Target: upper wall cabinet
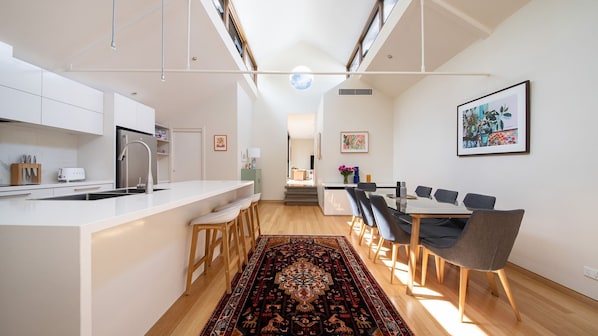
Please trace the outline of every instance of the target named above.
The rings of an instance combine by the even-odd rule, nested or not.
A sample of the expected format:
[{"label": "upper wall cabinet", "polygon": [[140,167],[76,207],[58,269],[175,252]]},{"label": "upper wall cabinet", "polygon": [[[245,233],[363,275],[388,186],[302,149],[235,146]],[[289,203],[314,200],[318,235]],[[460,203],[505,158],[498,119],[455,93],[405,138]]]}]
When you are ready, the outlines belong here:
[{"label": "upper wall cabinet", "polygon": [[0,59],[0,119],[5,119],[39,124],[41,121],[41,111],[42,69],[14,58],[2,56]]},{"label": "upper wall cabinet", "polygon": [[116,125],[143,132],[145,133],[154,134],[155,128],[155,109],[118,94],[114,94],[114,117]]},{"label": "upper wall cabinet", "polygon": [[42,117],[41,124],[54,127],[99,135],[103,134],[103,92],[89,87],[77,82],[50,72],[44,71],[42,75]]}]

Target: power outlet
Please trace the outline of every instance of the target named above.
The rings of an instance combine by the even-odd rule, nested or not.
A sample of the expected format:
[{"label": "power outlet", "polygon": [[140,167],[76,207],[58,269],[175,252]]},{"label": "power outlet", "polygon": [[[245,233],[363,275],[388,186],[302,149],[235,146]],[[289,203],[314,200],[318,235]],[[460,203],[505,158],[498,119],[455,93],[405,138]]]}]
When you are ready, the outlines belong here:
[{"label": "power outlet", "polygon": [[598,280],[598,269],[593,268],[589,266],[584,266],[584,276],[596,280]]}]

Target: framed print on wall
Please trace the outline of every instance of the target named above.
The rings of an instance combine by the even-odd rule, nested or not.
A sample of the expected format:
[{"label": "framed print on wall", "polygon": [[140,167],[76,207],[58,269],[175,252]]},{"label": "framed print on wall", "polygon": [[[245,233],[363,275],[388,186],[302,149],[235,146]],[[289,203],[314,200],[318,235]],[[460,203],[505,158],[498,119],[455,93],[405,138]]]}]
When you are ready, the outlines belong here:
[{"label": "framed print on wall", "polygon": [[493,154],[529,153],[529,116],[530,112],[529,105],[529,93],[530,81],[525,81],[457,106],[457,119],[458,124],[457,133],[457,156]]},{"label": "framed print on wall", "polygon": [[367,153],[369,150],[369,136],[368,132],[341,132],[340,139],[340,143],[341,153]]},{"label": "framed print on wall", "polygon": [[214,151],[227,151],[227,135],[214,135]]}]

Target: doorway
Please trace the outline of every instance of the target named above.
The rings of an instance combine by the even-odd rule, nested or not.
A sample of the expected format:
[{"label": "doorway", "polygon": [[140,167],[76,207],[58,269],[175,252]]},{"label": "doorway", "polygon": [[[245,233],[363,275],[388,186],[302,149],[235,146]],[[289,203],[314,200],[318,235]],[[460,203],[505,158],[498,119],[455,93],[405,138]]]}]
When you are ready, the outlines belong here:
[{"label": "doorway", "polygon": [[173,149],[173,159],[172,178],[173,182],[196,180],[200,180],[204,179],[204,175],[203,162],[205,161],[203,157],[204,153],[204,145],[202,129],[189,129],[175,128],[172,133]]},{"label": "doorway", "polygon": [[314,143],[315,123],[315,114],[293,114],[288,116],[288,139],[287,168],[287,185],[303,185],[314,186],[314,163],[315,147]]}]

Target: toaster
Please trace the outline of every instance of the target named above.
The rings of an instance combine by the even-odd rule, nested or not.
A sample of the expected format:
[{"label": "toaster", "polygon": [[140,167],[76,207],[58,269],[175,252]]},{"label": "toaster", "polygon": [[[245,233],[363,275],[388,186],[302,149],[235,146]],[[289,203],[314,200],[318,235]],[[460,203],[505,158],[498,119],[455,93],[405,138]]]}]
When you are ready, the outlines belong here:
[{"label": "toaster", "polygon": [[59,182],[63,182],[80,181],[85,180],[85,172],[84,168],[59,168],[58,171],[58,180]]}]

